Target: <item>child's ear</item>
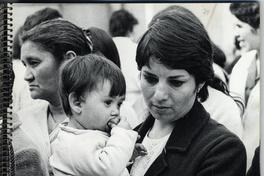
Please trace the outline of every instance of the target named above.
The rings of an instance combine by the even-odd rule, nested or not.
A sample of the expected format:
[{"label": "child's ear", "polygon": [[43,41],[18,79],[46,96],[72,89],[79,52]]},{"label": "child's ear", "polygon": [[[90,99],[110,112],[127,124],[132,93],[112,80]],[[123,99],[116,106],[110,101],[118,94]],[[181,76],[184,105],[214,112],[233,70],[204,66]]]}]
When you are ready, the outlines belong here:
[{"label": "child's ear", "polygon": [[73,111],[78,114],[80,114],[82,111],[80,98],[78,97],[77,96],[75,92],[73,92],[69,94],[69,101],[70,107],[72,110]]},{"label": "child's ear", "polygon": [[76,53],[74,51],[70,50],[71,51],[67,51],[65,55],[65,59],[67,60],[72,59],[76,57]]}]

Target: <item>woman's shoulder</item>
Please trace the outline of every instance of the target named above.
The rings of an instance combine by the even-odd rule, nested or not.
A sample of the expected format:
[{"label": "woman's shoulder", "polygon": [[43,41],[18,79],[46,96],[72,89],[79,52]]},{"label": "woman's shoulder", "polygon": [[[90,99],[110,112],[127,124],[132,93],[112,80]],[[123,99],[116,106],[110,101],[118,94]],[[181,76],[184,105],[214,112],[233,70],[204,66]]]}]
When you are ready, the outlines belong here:
[{"label": "woman's shoulder", "polygon": [[25,108],[22,109],[17,112],[17,114],[18,116],[23,115],[38,114],[43,112],[47,113],[48,103],[49,102],[44,101],[40,101],[42,102],[37,103],[32,106]]},{"label": "woman's shoulder", "polygon": [[225,126],[210,118],[207,124],[206,124],[201,132],[205,139],[206,140],[209,142],[210,141],[213,143],[219,143],[219,144],[228,142],[235,143],[236,143],[243,148],[244,148],[244,146],[242,142],[238,136],[225,127]]}]

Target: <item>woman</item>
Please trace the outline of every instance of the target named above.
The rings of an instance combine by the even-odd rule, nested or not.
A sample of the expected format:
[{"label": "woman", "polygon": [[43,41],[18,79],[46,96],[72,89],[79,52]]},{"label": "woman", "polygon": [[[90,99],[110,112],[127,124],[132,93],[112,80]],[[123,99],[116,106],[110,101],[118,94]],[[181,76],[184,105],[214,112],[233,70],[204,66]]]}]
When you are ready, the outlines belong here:
[{"label": "woman", "polygon": [[245,145],[247,153],[247,169],[250,167],[254,154],[255,149],[260,145],[260,77],[260,41],[261,37],[260,24],[260,7],[259,2],[253,2],[249,3],[230,3],[230,12],[235,16],[236,36],[237,40],[242,52],[241,57],[234,66],[230,75],[229,87],[230,89],[230,94],[239,100],[242,100],[244,107],[242,105],[241,112],[243,115],[243,133],[242,140]]},{"label": "woman", "polygon": [[245,148],[237,136],[228,131],[225,127],[212,120],[201,104],[208,96],[207,83],[213,78],[212,57],[212,52],[211,43],[206,31],[200,21],[188,10],[179,6],[176,10],[161,13],[151,21],[150,27],[140,40],[137,50],[136,60],[140,71],[140,82],[144,99],[148,107],[149,113],[148,117],[137,129],[141,137],[141,141],[148,151],[148,155],[136,158],[129,173],[133,176],[140,176],[144,175],[149,176],[162,176],[175,175],[188,176],[192,175],[207,176],[211,175],[218,176],[245,176],[246,162]]},{"label": "woman", "polygon": [[91,53],[91,42],[80,28],[65,20],[56,19],[41,23],[23,34],[22,38],[21,55],[21,59],[26,68],[24,79],[28,82],[29,86],[30,94],[33,99],[39,99],[46,100],[47,104],[41,104],[24,109],[17,113],[22,122],[21,128],[26,132],[38,147],[45,164],[45,175],[48,175],[48,159],[50,155],[50,137],[55,130],[58,124],[66,119],[66,116],[63,110],[59,96],[58,87],[58,79],[60,66],[67,60],[77,55],[83,55]]}]

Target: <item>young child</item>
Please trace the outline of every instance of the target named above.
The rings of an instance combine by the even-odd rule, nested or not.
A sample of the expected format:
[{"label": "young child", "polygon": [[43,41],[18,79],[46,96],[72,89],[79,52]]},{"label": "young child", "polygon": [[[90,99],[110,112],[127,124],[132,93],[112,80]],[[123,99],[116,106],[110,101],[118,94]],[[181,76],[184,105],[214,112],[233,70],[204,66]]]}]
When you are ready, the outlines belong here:
[{"label": "young child", "polygon": [[120,69],[110,61],[98,55],[92,54],[84,56],[78,56],[74,59],[67,61],[61,70],[60,81],[60,93],[63,107],[69,118],[69,122],[61,123],[57,137],[52,143],[52,155],[50,158],[50,164],[55,176],[62,175],[111,176],[129,175],[126,167],[133,153],[138,134],[130,128],[128,122],[119,117],[119,110],[121,105],[125,98],[125,94],[126,86],[125,81]]}]

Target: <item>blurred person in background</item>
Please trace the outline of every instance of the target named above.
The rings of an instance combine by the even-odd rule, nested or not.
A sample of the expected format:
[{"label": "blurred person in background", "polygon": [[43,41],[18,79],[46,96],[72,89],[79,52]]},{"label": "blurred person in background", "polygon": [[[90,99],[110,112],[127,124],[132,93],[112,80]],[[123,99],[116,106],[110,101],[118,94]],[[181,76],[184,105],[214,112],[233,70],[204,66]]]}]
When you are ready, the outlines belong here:
[{"label": "blurred person in background", "polygon": [[133,106],[135,102],[141,94],[140,90],[138,77],[139,75],[139,71],[137,70],[137,66],[135,60],[136,50],[137,44],[132,41],[131,39],[131,35],[133,35],[133,31],[134,27],[138,24],[138,21],[131,13],[124,9],[122,9],[112,13],[109,23],[109,28],[111,36],[112,36],[118,51],[120,57],[121,69],[124,75],[126,82],[127,88],[126,101],[124,101],[132,105]]},{"label": "blurred person in background", "polygon": [[204,27],[200,21],[192,12],[181,6],[174,6],[173,10],[162,11],[152,19],[147,30],[139,42],[137,49],[136,59],[140,73],[140,83],[144,100],[147,106],[148,115],[145,121],[136,128],[141,136],[140,140],[148,151],[147,155],[136,158],[131,168],[130,172],[131,176],[169,176],[174,175],[187,176],[194,175],[207,176],[211,175],[218,176],[241,176],[245,175],[246,167],[246,154],[244,145],[239,138],[222,125],[210,118],[210,114],[203,107],[200,102],[204,102],[210,95],[207,88],[210,80],[214,79],[214,73],[212,65],[213,57],[211,41]]},{"label": "blurred person in background", "polygon": [[29,30],[35,26],[45,21],[57,18],[62,18],[61,14],[58,10],[50,8],[44,8],[28,16],[25,21],[23,25],[18,30],[15,35],[13,45],[12,60],[13,58],[13,66],[15,74],[15,78],[13,90],[13,101],[12,105],[13,109],[13,112],[17,112],[21,109],[28,107],[35,104],[41,103],[45,103],[45,101],[41,100],[33,100],[30,96],[30,94],[28,86],[26,82],[23,78],[24,72],[25,72],[25,68],[22,63],[20,59],[21,40],[21,36],[23,32]]},{"label": "blurred person in background", "polygon": [[243,106],[240,106],[240,110],[242,115],[243,127],[243,141],[245,145],[247,152],[247,168],[249,168],[254,154],[255,149],[259,146],[260,142],[260,58],[259,54],[260,44],[260,21],[259,2],[246,2],[244,3],[231,3],[230,8],[231,13],[235,16],[236,20],[235,24],[236,30],[236,36],[238,44],[242,51],[240,58],[234,66],[230,75],[230,79],[229,84],[230,94],[241,101]]}]

